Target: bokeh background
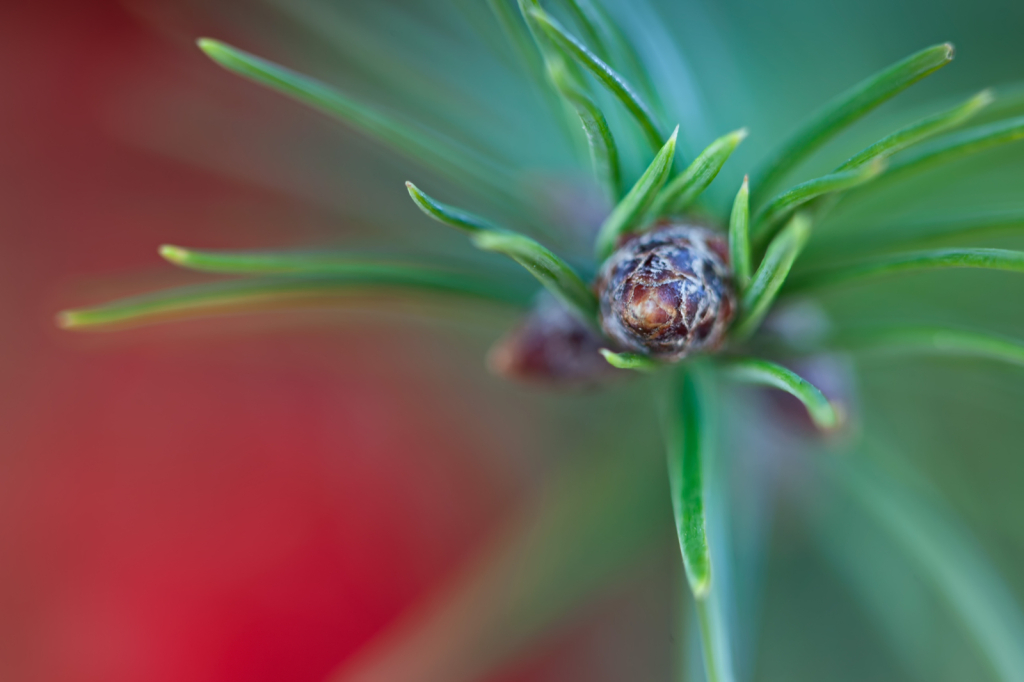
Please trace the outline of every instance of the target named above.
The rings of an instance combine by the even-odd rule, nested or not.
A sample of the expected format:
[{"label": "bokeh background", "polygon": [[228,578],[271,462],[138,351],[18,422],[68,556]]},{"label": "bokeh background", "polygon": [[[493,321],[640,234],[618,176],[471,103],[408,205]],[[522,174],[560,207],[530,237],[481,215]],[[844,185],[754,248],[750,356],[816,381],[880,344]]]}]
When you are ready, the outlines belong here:
[{"label": "bokeh background", "polygon": [[0,677],[6,680],[319,680],[454,569],[507,509],[519,480],[514,462],[496,453],[519,447],[515,432],[445,380],[443,366],[424,362],[431,346],[359,331],[254,332],[246,321],[128,338],[73,338],[55,331],[52,316],[59,307],[108,294],[122,276],[137,290],[160,285],[155,245],[166,240],[228,244],[248,234],[254,244],[312,242],[337,229],[337,218],[286,195],[181,162],[143,147],[147,134],[164,126],[188,133],[189,108],[159,111],[181,91],[195,103],[228,87],[227,106],[242,111],[260,100],[211,75],[198,54],[117,2],[3,3],[0,69],[7,96],[2,107],[2,340],[0,568]]},{"label": "bokeh background", "polygon": [[[601,394],[554,395],[501,383],[483,368],[486,349],[512,319],[449,311],[436,323],[410,311],[309,310],[82,336],[56,330],[52,315],[62,308],[198,279],[161,263],[157,245],[260,248],[337,247],[469,255],[460,237],[425,226],[400,184],[410,178],[484,210],[486,203],[315,114],[218,70],[192,46],[197,34],[222,37],[494,150],[519,168],[538,215],[566,226],[561,247],[572,253],[594,218],[579,164],[508,55],[485,49],[494,37],[467,38],[481,12],[419,2],[138,2],[49,0],[0,6],[0,525],[0,678],[17,682],[308,680],[338,679],[667,680],[688,635],[676,617],[678,574],[654,415],[643,407],[643,384]],[[648,49],[679,45],[664,72],[687,75],[672,94],[691,150],[743,124],[753,132],[714,188],[723,202],[746,170],[807,112],[861,77],[923,46],[951,39],[958,60],[836,143],[851,151],[924,110],[1024,76],[1024,5],[1012,2],[733,2],[662,3]],[[815,542],[815,526],[784,504],[765,535],[764,596],[750,626],[760,642],[749,679],[988,679],[968,640],[904,567],[883,567],[879,580],[893,600],[912,593],[909,621],[877,619],[878,608]],[[980,364],[911,361],[858,366],[861,423],[940,489],[1008,585],[1010,599],[1024,603],[1024,518],[1021,500],[1024,375]],[[848,291],[824,302],[835,316],[881,314],[875,319],[964,320],[1024,338],[1021,283],[988,275],[970,285],[924,277],[895,291]],[[835,221],[834,233],[856,232],[870,209],[897,219],[1022,206],[1022,151],[1006,150],[896,189]],[[911,623],[914,636],[894,647],[888,623]],[[788,459],[772,470],[777,478],[801,480]],[[606,533],[589,529],[583,518],[604,520]],[[984,244],[1018,246],[1013,235]]]}]

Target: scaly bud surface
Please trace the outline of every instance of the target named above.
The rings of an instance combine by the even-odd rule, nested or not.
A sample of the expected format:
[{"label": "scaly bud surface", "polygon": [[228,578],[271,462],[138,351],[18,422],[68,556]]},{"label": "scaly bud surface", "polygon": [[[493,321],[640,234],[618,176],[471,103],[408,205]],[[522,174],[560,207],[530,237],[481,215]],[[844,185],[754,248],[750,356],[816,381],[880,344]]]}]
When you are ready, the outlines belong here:
[{"label": "scaly bud surface", "polygon": [[668,222],[623,243],[602,266],[595,284],[600,301],[601,324],[607,335],[626,349],[666,360],[678,360],[694,353],[713,350],[722,343],[736,307],[727,243],[718,233],[700,226],[676,222]]}]

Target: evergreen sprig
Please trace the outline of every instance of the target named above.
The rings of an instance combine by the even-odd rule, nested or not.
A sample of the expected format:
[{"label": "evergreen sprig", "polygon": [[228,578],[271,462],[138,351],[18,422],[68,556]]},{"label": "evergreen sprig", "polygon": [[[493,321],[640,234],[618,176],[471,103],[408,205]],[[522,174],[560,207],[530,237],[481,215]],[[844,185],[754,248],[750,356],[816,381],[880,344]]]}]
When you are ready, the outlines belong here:
[{"label": "evergreen sprig", "polygon": [[[544,245],[476,215],[439,202],[407,182],[410,198],[428,217],[464,232],[477,248],[515,259],[570,311],[589,325],[607,364],[656,376],[649,383],[660,391],[669,490],[687,585],[693,595],[709,682],[731,682],[733,668],[725,628],[716,622],[715,588],[724,589],[730,572],[712,566],[710,545],[729,541],[711,536],[705,482],[715,452],[713,383],[719,379],[785,391],[798,399],[821,431],[843,428],[843,412],[817,388],[785,366],[759,356],[759,330],[781,293],[813,297],[833,286],[914,271],[960,268],[1024,272],[1024,251],[962,247],[877,254],[888,244],[947,237],[963,238],[1024,226],[1020,213],[969,216],[943,226],[904,231],[881,240],[864,233],[856,237],[866,257],[832,264],[814,254],[830,252],[827,237],[820,251],[804,251],[812,230],[843,197],[854,197],[908,175],[1024,138],[1024,117],[1003,119],[964,129],[965,124],[994,101],[990,90],[896,130],[834,167],[835,171],[780,190],[781,182],[820,149],[875,108],[952,61],[953,47],[947,42],[924,49],[867,78],[826,104],[743,180],[728,215],[710,216],[726,224],[738,311],[719,354],[677,365],[640,353],[617,352],[601,330],[601,309],[591,281]],[[718,137],[682,171],[673,175],[679,127],[666,139],[649,103],[673,83],[656,83],[640,52],[600,5],[587,0],[561,0],[561,12],[579,32],[577,37],[536,0],[487,0],[492,14],[556,112],[576,115],[587,137],[593,173],[614,204],[594,238],[595,260],[580,271],[595,272],[627,237],[666,222],[694,222],[693,209],[747,134],[745,127]],[[478,300],[506,307],[527,307],[531,293],[488,273],[414,262],[373,259],[347,253],[229,252],[166,246],[159,251],[167,261],[186,269],[235,278],[152,293],[59,314],[58,323],[68,329],[104,328],[218,314],[293,307],[300,301],[324,302],[382,292]],[[922,566],[978,639],[1003,679],[1018,679],[1024,672],[1005,633],[1019,631],[1017,606],[967,583],[981,575],[983,585],[996,585],[968,541],[935,520],[928,507],[893,492],[896,488],[855,472],[838,484]],[[468,187],[481,187],[515,205],[517,172],[444,135],[294,71],[213,39],[199,39],[199,48],[220,66],[327,114],[426,168]],[[920,354],[987,359],[1024,367],[1024,343],[980,331],[930,326],[837,330],[818,347],[860,354]],[[548,508],[550,543],[567,544],[557,528],[585,529],[590,539],[621,519],[594,501],[606,497],[592,485],[573,514]],[[624,177],[621,141],[601,106],[624,107],[650,147],[626,158],[654,158],[638,179]],[[585,584],[594,587],[617,564],[610,549],[595,568],[574,550],[566,567],[551,565],[552,546],[516,539],[531,551],[529,563],[561,577],[593,571]],[[649,516],[637,511],[614,537],[619,548],[632,548]],[[566,599],[545,611],[545,616],[576,602]],[[629,510],[652,498],[632,494]],[[552,590],[554,582],[537,579],[537,591]],[[631,479],[616,471],[615,484]]]}]

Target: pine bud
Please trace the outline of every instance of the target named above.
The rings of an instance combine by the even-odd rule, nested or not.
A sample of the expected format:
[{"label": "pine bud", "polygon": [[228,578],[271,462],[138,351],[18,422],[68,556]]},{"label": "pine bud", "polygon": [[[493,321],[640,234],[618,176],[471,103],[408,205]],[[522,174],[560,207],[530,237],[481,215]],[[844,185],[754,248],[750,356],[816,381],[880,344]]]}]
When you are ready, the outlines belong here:
[{"label": "pine bud", "polygon": [[726,241],[714,231],[693,225],[674,222],[663,224],[622,244],[603,265],[595,282],[600,300],[601,323],[606,334],[627,350],[667,360],[678,360],[697,352],[713,350],[722,343],[736,306]]},{"label": "pine bud", "polygon": [[612,367],[599,352],[601,348],[607,348],[613,345],[601,336],[599,332],[586,325],[555,298],[545,293],[540,296],[536,305],[522,323],[496,344],[489,354],[488,363],[491,370],[500,376],[513,380],[567,387],[593,385],[623,372]]}]

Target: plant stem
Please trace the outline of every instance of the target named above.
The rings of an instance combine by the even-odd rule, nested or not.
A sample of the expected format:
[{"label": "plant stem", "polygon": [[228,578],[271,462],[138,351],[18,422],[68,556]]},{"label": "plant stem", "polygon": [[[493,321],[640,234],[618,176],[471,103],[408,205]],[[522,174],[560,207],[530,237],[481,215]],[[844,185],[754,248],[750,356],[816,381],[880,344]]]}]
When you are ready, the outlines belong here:
[{"label": "plant stem", "polygon": [[695,605],[700,628],[702,648],[705,666],[705,671],[707,682],[726,682],[724,677],[721,673],[721,665],[714,644],[715,639],[714,624],[714,616],[709,593],[702,597],[695,598]]}]

